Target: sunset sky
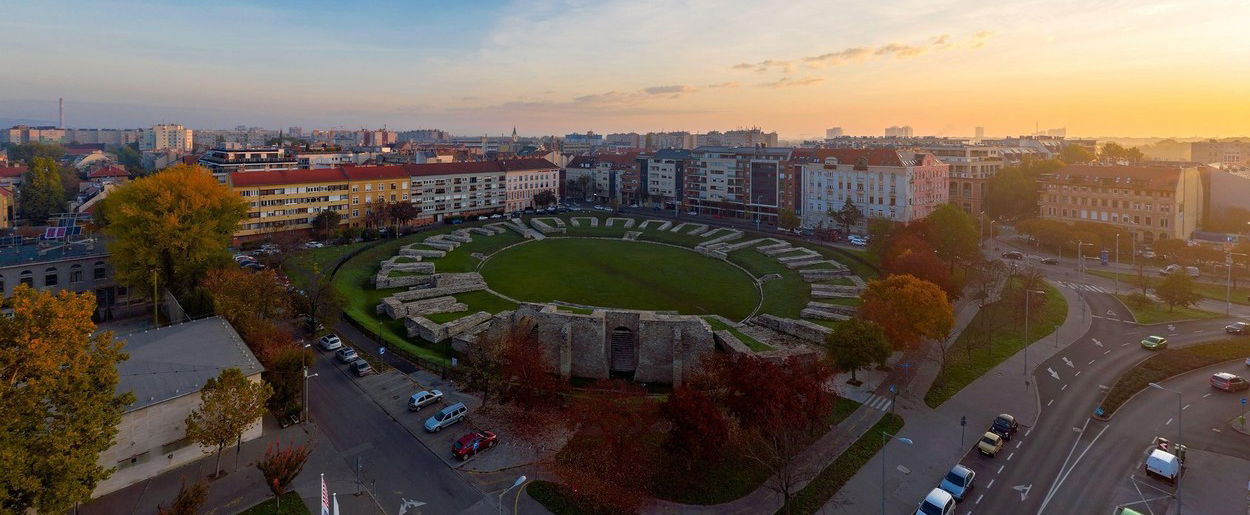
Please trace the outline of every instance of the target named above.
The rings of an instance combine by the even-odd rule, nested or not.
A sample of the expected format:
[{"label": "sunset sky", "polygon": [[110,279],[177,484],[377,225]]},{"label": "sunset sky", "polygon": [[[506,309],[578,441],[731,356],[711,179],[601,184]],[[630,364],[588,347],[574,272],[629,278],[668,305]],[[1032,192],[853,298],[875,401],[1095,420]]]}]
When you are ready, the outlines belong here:
[{"label": "sunset sky", "polygon": [[440,128],[459,134],[507,133],[515,125],[522,135],[667,130],[701,131],[757,126],[789,138],[823,136],[825,127],[840,126],[853,135],[880,135],[885,126],[911,124],[919,135],[969,136],[978,124],[995,136],[1029,133],[1035,128],[1067,127],[1069,136],[1250,136],[1250,3],[1244,0],[995,2],[946,0],[732,2],[552,1],[498,2],[373,2],[357,9],[348,2],[157,2],[1,1],[0,119],[56,120],[56,97],[65,96],[69,127],[136,127],[170,121],[198,128],[257,126]]}]

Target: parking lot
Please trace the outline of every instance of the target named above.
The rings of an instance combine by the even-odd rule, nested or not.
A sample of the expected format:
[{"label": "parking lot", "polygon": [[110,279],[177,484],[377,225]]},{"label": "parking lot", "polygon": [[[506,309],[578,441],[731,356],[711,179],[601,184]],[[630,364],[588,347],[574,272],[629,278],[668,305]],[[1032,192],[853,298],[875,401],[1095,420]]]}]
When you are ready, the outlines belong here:
[{"label": "parking lot", "polygon": [[[965,454],[959,463],[975,472],[972,490],[957,505],[956,513],[964,514],[973,512],[988,490],[1020,487],[1015,490],[1026,495],[1030,493],[1031,485],[1012,485],[1002,484],[997,477],[1009,466],[1021,466],[1019,462],[1012,463],[1016,452],[1026,444],[1031,428],[1022,424],[1009,440],[1004,440],[1002,448],[995,457],[988,456],[978,451],[978,443],[991,425],[993,418],[983,420],[968,420],[965,443],[969,446]],[[935,488],[942,478],[938,477],[932,480]]]}]

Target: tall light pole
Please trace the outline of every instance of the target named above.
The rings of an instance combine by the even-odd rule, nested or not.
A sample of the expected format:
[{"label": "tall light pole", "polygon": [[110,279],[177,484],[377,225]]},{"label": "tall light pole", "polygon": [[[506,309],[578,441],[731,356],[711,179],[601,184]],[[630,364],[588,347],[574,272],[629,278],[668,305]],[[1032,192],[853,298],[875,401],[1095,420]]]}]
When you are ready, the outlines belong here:
[{"label": "tall light pole", "polygon": [[[1183,427],[1182,418],[1183,414],[1182,401],[1182,392],[1166,388],[1154,382],[1148,384],[1150,387],[1170,392],[1177,395],[1178,403],[1177,419],[1178,423],[1178,435],[1176,445],[1179,446],[1183,437]],[[1176,494],[1178,508],[1177,513],[1183,513],[1181,509],[1182,505],[1181,496],[1181,484],[1178,479]],[[1173,446],[1173,450],[1176,451],[1176,446]]]},{"label": "tall light pole", "polygon": [[979,248],[983,248],[985,239],[985,222],[984,224],[985,212],[980,210],[979,215],[980,228],[979,231]]},{"label": "tall light pole", "polygon": [[1118,269],[1119,261],[1119,239],[1120,235],[1118,231],[1115,235],[1115,259],[1116,269],[1113,273],[1113,278],[1115,282],[1115,292],[1118,296],[1119,293],[1118,284],[1119,267]]},{"label": "tall light pole", "polygon": [[994,225],[996,222],[996,220],[991,220],[989,226],[989,238],[991,242],[992,246],[994,242]]},{"label": "tall light pole", "polygon": [[521,485],[526,481],[527,477],[524,475],[522,475],[509,487],[503,491],[499,495],[499,513],[502,515],[503,511],[502,498],[508,491]]},{"label": "tall light pole", "polygon": [[1093,246],[1094,244],[1090,242],[1084,242],[1078,239],[1078,257],[1077,255],[1078,263],[1078,269],[1079,279],[1082,284],[1084,284],[1084,273],[1085,265],[1083,257],[1083,247],[1086,245]]},{"label": "tall light pole", "polygon": [[886,489],[885,485],[886,477],[886,445],[891,439],[895,439],[900,442],[909,445],[914,444],[910,438],[901,437],[882,431],[882,442],[883,442],[881,454],[882,463],[881,500],[881,511],[882,515],[886,514],[885,505],[885,495]]},{"label": "tall light pole", "polygon": [[[310,375],[306,364],[303,368],[303,399],[302,408],[303,412],[301,418],[302,422],[308,422],[308,378],[315,377],[319,374],[314,373]],[[312,344],[305,344],[303,348],[310,348]]]},{"label": "tall light pole", "polygon": [[1246,256],[1246,254],[1238,253],[1234,253],[1230,251],[1226,251],[1226,266],[1227,270],[1226,289],[1226,315],[1231,315],[1231,278],[1233,265],[1234,261],[1233,256]]},{"label": "tall light pole", "polygon": [[[1025,313],[1024,336],[1024,367],[1023,372],[1027,388],[1028,378],[1028,359],[1027,352],[1031,342],[1029,338],[1030,308],[1032,294],[1038,294],[1045,295],[1045,291],[1035,290],[1025,290]],[[1058,331],[1058,326],[1055,330]]]}]

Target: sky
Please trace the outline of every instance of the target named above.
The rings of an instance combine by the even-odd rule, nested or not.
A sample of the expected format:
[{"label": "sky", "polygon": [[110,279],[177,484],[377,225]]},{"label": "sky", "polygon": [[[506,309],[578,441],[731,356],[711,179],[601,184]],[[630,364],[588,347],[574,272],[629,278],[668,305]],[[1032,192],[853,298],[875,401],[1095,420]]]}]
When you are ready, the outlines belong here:
[{"label": "sky", "polygon": [[56,121],[58,97],[65,97],[67,127],[141,127],[168,121],[196,128],[261,127],[439,129],[465,135],[518,133],[531,136],[577,132],[705,131],[758,127],[787,139],[822,137],[829,126],[853,135],[881,135],[886,126],[909,125],[920,135],[969,136],[981,125],[989,136],[1017,135],[1066,126],[1069,136],[1218,137],[1250,135],[1250,43],[1245,37],[1250,6],[1245,0],[1025,1],[942,0],[738,2],[734,0],[648,1],[589,0],[469,1],[352,2],[307,0],[297,2],[59,1],[0,0],[0,120]]}]

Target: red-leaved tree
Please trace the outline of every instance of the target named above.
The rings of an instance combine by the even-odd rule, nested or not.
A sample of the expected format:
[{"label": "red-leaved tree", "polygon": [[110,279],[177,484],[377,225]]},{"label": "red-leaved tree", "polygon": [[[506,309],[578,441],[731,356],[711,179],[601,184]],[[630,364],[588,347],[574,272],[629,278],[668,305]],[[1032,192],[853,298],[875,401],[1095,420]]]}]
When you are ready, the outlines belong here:
[{"label": "red-leaved tree", "polygon": [[264,457],[258,461],[256,466],[262,473],[268,486],[274,494],[276,505],[280,505],[281,498],[286,492],[290,485],[303,469],[311,450],[307,445],[297,446],[291,446],[283,450],[279,442],[273,442],[267,449]]},{"label": "red-leaved tree", "polygon": [[649,498],[648,492],[656,468],[654,451],[647,439],[657,419],[657,409],[646,398],[643,389],[628,382],[603,380],[595,383],[587,394],[575,401],[569,413],[568,425],[577,432],[552,466],[561,483],[567,485],[577,500],[588,505],[631,513]]},{"label": "red-leaved tree", "polygon": [[670,456],[679,457],[685,461],[686,469],[691,471],[696,463],[714,463],[721,460],[730,435],[730,426],[725,414],[712,397],[702,391],[683,386],[675,389],[661,408],[662,415],[672,425],[663,447]]}]

